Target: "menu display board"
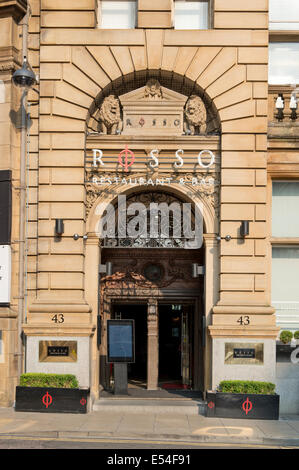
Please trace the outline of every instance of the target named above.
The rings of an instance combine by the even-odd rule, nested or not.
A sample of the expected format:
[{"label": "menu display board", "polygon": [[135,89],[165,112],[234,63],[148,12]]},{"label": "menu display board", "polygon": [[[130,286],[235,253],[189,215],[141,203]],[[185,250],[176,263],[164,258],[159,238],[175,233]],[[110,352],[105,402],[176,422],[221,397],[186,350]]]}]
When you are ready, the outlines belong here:
[{"label": "menu display board", "polygon": [[107,320],[107,333],[108,355],[108,362],[124,362],[131,363],[135,362],[135,352],[134,329],[134,320]]}]

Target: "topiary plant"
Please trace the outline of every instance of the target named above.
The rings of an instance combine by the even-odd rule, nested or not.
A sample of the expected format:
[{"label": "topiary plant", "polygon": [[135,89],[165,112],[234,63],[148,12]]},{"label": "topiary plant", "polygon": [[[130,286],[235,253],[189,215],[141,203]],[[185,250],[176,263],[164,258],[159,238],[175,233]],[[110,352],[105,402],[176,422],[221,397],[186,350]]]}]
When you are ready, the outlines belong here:
[{"label": "topiary plant", "polygon": [[232,393],[253,394],[275,394],[275,384],[268,382],[254,381],[232,380],[225,380],[220,382],[219,387],[219,391],[226,393]]},{"label": "topiary plant", "polygon": [[285,330],[280,333],[280,339],[282,343],[286,344],[290,342],[291,341],[293,337],[293,333],[291,331]]},{"label": "topiary plant", "polygon": [[296,340],[299,339],[299,330],[298,330],[294,332],[294,337]]},{"label": "topiary plant", "polygon": [[66,388],[78,388],[78,381],[75,375],[67,374],[57,374],[35,373],[25,373],[20,376],[20,386],[29,387],[43,387]]}]

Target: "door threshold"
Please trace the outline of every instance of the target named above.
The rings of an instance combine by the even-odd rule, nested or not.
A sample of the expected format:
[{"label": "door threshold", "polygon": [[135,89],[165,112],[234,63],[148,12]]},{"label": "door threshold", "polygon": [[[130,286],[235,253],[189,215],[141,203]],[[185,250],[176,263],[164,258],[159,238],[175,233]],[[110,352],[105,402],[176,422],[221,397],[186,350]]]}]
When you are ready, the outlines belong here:
[{"label": "door threshold", "polygon": [[128,395],[115,395],[112,390],[103,390],[100,394],[100,398],[107,399],[140,399],[179,400],[191,400],[202,399],[203,395],[201,391],[191,390],[168,390],[162,389],[154,390],[140,389],[142,388],[136,389],[128,388]]}]

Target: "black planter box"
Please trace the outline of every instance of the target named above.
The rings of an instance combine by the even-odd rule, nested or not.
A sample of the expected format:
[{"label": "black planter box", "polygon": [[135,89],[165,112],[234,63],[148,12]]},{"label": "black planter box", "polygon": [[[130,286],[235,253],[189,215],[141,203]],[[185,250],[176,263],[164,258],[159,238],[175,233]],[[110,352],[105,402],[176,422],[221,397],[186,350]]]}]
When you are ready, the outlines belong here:
[{"label": "black planter box", "polygon": [[87,413],[87,402],[89,389],[40,387],[30,387],[16,386],[16,394],[15,411],[54,413]]},{"label": "black planter box", "polygon": [[241,419],[254,419],[277,420],[279,419],[279,395],[275,394],[274,395],[252,394],[242,394],[226,393],[209,391],[207,394],[207,411],[206,416],[209,417],[232,418]]}]

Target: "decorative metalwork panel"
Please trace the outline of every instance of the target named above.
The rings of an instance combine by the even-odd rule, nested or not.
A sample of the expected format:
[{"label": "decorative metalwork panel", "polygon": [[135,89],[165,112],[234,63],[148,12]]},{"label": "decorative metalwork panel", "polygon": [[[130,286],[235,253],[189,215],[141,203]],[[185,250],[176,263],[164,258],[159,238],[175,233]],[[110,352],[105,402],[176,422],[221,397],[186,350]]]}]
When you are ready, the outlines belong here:
[{"label": "decorative metalwork panel", "polygon": [[[126,229],[134,219],[135,215],[130,214],[127,209],[124,217],[119,216],[119,207],[116,207],[115,212],[117,223],[115,229],[115,237],[106,237],[101,239],[101,246],[108,248],[176,248],[178,249],[186,247],[186,243],[190,241],[187,237],[177,236],[185,233],[187,223],[192,231],[194,228],[194,217],[191,204],[190,205],[189,220],[187,213],[183,211],[183,202],[176,197],[167,193],[155,191],[148,191],[134,194],[126,199],[126,210],[131,204],[142,203],[146,209],[145,218],[140,222],[144,225],[141,236],[133,237],[124,237],[119,234],[126,233]],[[156,204],[156,206],[161,208],[160,204],[164,204],[167,209],[167,217],[157,208],[153,208],[152,204]],[[168,210],[172,207],[174,210]]]}]

